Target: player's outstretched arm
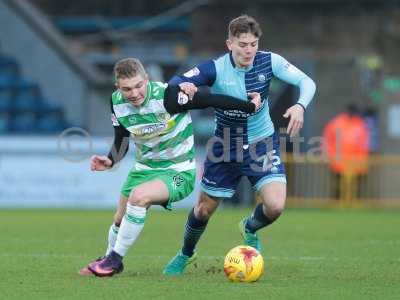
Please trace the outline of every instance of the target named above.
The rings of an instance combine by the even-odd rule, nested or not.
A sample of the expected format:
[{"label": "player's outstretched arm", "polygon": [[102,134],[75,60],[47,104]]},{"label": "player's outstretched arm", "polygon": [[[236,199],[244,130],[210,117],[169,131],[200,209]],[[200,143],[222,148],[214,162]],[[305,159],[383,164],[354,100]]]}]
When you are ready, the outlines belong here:
[{"label": "player's outstretched arm", "polygon": [[101,171],[112,168],[112,166],[124,158],[129,148],[129,139],[130,133],[127,129],[120,125],[115,115],[113,107],[112,101],[110,101],[111,107],[111,118],[114,130],[114,140],[110,150],[107,156],[103,156],[95,155],[91,158],[91,171]]},{"label": "player's outstretched arm", "polygon": [[103,171],[112,168],[113,165],[121,160],[126,154],[128,150],[129,146],[129,133],[126,129],[119,125],[120,126],[114,126],[114,141],[112,146],[107,156],[99,155],[95,155],[91,157],[90,166],[91,171]]},{"label": "player's outstretched arm", "polygon": [[192,99],[177,86],[169,85],[165,92],[164,105],[169,114],[174,114],[194,109],[202,109],[210,107],[223,109],[226,110],[238,110],[250,113],[255,112],[259,107],[261,103],[261,99],[259,93],[253,93],[249,94],[251,101],[244,101],[230,96],[218,94],[212,94],[200,92],[195,92]]},{"label": "player's outstretched arm", "polygon": [[110,168],[121,160],[123,159],[123,158],[126,154],[129,148],[129,136],[130,134],[128,130],[121,125],[119,124],[115,124],[114,127],[114,139],[113,144],[111,148],[107,157],[111,162]]},{"label": "player's outstretched arm", "polygon": [[306,108],[311,101],[316,91],[316,86],[314,81],[303,72],[282,57],[274,53],[271,53],[272,69],[275,76],[285,82],[299,87],[300,91],[297,103],[287,109],[283,117],[290,119],[287,128],[287,133],[292,137],[298,134],[304,123],[304,113]]}]

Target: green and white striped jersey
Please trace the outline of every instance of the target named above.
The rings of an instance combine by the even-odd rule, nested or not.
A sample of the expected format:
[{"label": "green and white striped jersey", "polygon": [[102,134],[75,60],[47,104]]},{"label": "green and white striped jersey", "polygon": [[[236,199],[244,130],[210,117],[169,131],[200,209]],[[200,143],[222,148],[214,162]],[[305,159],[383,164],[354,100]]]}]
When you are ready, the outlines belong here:
[{"label": "green and white striped jersey", "polygon": [[195,160],[193,131],[191,118],[188,112],[176,114],[172,116],[168,114],[164,106],[164,93],[168,85],[160,82],[153,82],[149,81],[147,85],[147,94],[143,103],[140,107],[136,107],[125,100],[119,90],[115,91],[112,95],[112,102],[113,108],[118,124],[126,128],[130,133],[134,140],[135,146],[135,157],[136,159],[135,170],[170,169],[180,172],[195,169]]}]

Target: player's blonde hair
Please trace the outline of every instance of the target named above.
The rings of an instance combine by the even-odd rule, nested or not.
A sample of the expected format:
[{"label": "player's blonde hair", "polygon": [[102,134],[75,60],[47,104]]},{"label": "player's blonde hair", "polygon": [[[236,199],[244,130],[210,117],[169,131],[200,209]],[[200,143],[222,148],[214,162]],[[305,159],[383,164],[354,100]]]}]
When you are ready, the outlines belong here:
[{"label": "player's blonde hair", "polygon": [[230,22],[228,26],[228,38],[236,37],[238,38],[241,34],[246,33],[250,33],[254,35],[255,37],[260,38],[262,34],[262,31],[259,24],[254,18],[247,15],[241,15]]},{"label": "player's blonde hair", "polygon": [[144,77],[148,76],[143,66],[139,60],[135,58],[127,58],[125,59],[120,60],[115,64],[114,68],[114,72],[115,80],[122,79],[130,78],[134,77],[138,75],[142,75]]}]

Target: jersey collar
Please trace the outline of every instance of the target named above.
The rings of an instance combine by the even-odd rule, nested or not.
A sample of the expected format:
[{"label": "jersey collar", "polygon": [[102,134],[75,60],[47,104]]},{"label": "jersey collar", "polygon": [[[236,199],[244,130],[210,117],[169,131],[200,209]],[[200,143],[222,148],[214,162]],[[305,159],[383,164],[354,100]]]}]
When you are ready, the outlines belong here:
[{"label": "jersey collar", "polygon": [[148,102],[152,93],[152,86],[149,80],[147,83],[147,89],[146,96],[142,104],[141,105],[141,106],[145,106]]},{"label": "jersey collar", "polygon": [[[232,65],[232,66],[236,71],[241,72],[246,72],[250,71],[253,67],[253,65],[250,66],[245,68],[241,68],[237,67],[234,61],[232,54],[232,53],[230,50],[229,55],[230,61]],[[254,61],[253,62],[254,64]]]}]

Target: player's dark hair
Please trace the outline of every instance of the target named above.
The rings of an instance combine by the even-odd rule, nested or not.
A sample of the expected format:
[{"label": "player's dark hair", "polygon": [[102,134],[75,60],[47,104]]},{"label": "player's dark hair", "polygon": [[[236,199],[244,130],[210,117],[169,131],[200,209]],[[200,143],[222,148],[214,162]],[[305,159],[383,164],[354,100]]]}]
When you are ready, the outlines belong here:
[{"label": "player's dark hair", "polygon": [[130,78],[134,77],[138,75],[146,76],[146,72],[143,66],[139,60],[134,58],[128,58],[120,60],[115,64],[114,69],[115,80],[121,79]]},{"label": "player's dark hair", "polygon": [[242,15],[230,21],[228,28],[229,37],[239,37],[241,34],[246,33],[250,33],[254,35],[255,37],[260,38],[262,34],[262,31],[259,24],[254,18],[247,15]]}]

